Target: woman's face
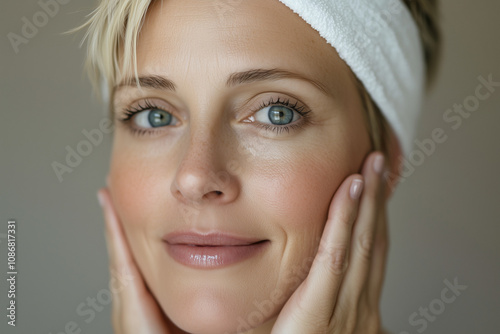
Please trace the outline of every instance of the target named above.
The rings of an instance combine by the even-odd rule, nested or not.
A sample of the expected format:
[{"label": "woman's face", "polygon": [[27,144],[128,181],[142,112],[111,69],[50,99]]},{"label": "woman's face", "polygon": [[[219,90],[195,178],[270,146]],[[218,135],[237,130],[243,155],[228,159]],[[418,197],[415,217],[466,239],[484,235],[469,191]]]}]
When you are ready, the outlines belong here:
[{"label": "woman's face", "polygon": [[[243,1],[218,1],[170,0],[155,3],[150,9],[138,40],[138,74],[143,80],[143,89],[125,85],[117,87],[114,102],[117,121],[109,180],[113,200],[135,258],[150,289],[169,318],[180,328],[191,333],[220,333],[242,331],[257,328],[253,333],[269,329],[287,299],[304,279],[316,253],[332,197],[344,178],[359,171],[366,154],[370,151],[370,142],[362,107],[352,74],[333,48],[299,17],[278,1],[261,0]],[[149,110],[131,115],[126,114],[145,108]]]}]

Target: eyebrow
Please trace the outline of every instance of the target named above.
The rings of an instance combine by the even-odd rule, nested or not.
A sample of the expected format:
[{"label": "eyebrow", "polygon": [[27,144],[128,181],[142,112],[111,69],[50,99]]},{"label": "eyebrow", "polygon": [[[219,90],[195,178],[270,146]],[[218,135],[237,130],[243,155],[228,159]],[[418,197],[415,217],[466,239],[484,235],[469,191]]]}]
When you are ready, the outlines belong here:
[{"label": "eyebrow", "polygon": [[[326,87],[320,82],[304,76],[300,74],[281,69],[273,68],[275,69],[255,69],[239,72],[232,73],[228,78],[226,82],[226,87],[231,87],[242,84],[246,84],[255,82],[273,80],[285,79],[289,78],[293,79],[297,79],[308,82],[327,95],[330,95]],[[115,91],[122,87],[127,86],[134,87],[138,83],[142,87],[159,90],[170,90],[175,92],[177,87],[173,81],[163,76],[157,75],[150,75],[146,76],[140,76],[137,82],[135,79],[131,80],[127,80],[114,87]]]}]

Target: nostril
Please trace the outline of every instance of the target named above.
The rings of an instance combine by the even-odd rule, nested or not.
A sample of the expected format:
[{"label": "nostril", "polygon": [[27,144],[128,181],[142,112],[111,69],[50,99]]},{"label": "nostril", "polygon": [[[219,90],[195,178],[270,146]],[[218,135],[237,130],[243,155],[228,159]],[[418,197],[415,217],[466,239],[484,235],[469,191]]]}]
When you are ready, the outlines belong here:
[{"label": "nostril", "polygon": [[204,198],[209,199],[214,199],[220,198],[223,193],[222,191],[212,191],[204,195]]}]

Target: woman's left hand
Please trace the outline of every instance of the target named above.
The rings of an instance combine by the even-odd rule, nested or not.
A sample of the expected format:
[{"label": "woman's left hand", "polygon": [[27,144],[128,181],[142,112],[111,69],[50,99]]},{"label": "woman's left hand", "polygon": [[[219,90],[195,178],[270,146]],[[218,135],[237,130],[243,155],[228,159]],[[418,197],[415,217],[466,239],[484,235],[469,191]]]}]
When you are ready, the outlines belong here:
[{"label": "woman's left hand", "polygon": [[[308,275],[286,303],[279,315],[272,330],[272,334],[328,334],[375,334],[382,333],[379,305],[384,276],[388,245],[386,211],[385,183],[383,176],[384,165],[383,156],[379,151],[369,155],[364,164],[362,175],[356,175],[346,178],[335,194],[330,206],[328,217],[318,250]],[[356,180],[361,180],[362,194],[356,198],[356,191],[352,191]]]}]

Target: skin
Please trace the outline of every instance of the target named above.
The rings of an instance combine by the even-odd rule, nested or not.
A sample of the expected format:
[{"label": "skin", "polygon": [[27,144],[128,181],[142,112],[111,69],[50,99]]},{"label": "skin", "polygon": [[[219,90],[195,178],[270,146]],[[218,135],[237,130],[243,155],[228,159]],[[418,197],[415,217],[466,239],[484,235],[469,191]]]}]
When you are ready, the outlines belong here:
[{"label": "skin", "polygon": [[[111,270],[128,272],[133,283],[114,293],[114,325],[117,333],[177,333],[235,333],[243,322],[252,323],[254,333],[308,333],[317,327],[317,333],[378,333],[380,328],[378,308],[386,255],[385,201],[381,171],[381,153],[369,155],[371,147],[362,106],[351,71],[332,48],[305,22],[278,1],[259,0],[242,1],[220,16],[211,1],[172,0],[151,6],[138,41],[138,76],[157,75],[167,77],[175,84],[176,90],[128,87],[120,87],[115,90],[114,112],[117,123],[107,189],[100,190],[100,200],[105,213]],[[161,239],[166,233],[188,228],[203,232],[218,230],[269,240],[269,245],[260,256],[218,270],[194,270],[177,263],[166,253]],[[259,110],[270,98],[297,102],[310,110],[306,121],[296,114],[297,121],[302,127],[279,133],[261,129],[258,120],[269,123]],[[133,120],[123,123],[124,110],[143,105],[146,98],[173,114],[177,123],[140,135],[131,130],[139,127]],[[226,86],[227,78],[235,72],[277,68],[316,80],[327,92],[304,80],[285,78]],[[365,184],[362,198],[351,195],[355,179],[359,190]],[[256,304],[266,302],[266,312],[259,311]],[[353,261],[346,272],[349,257]],[[261,316],[251,318],[257,310]]]}]

